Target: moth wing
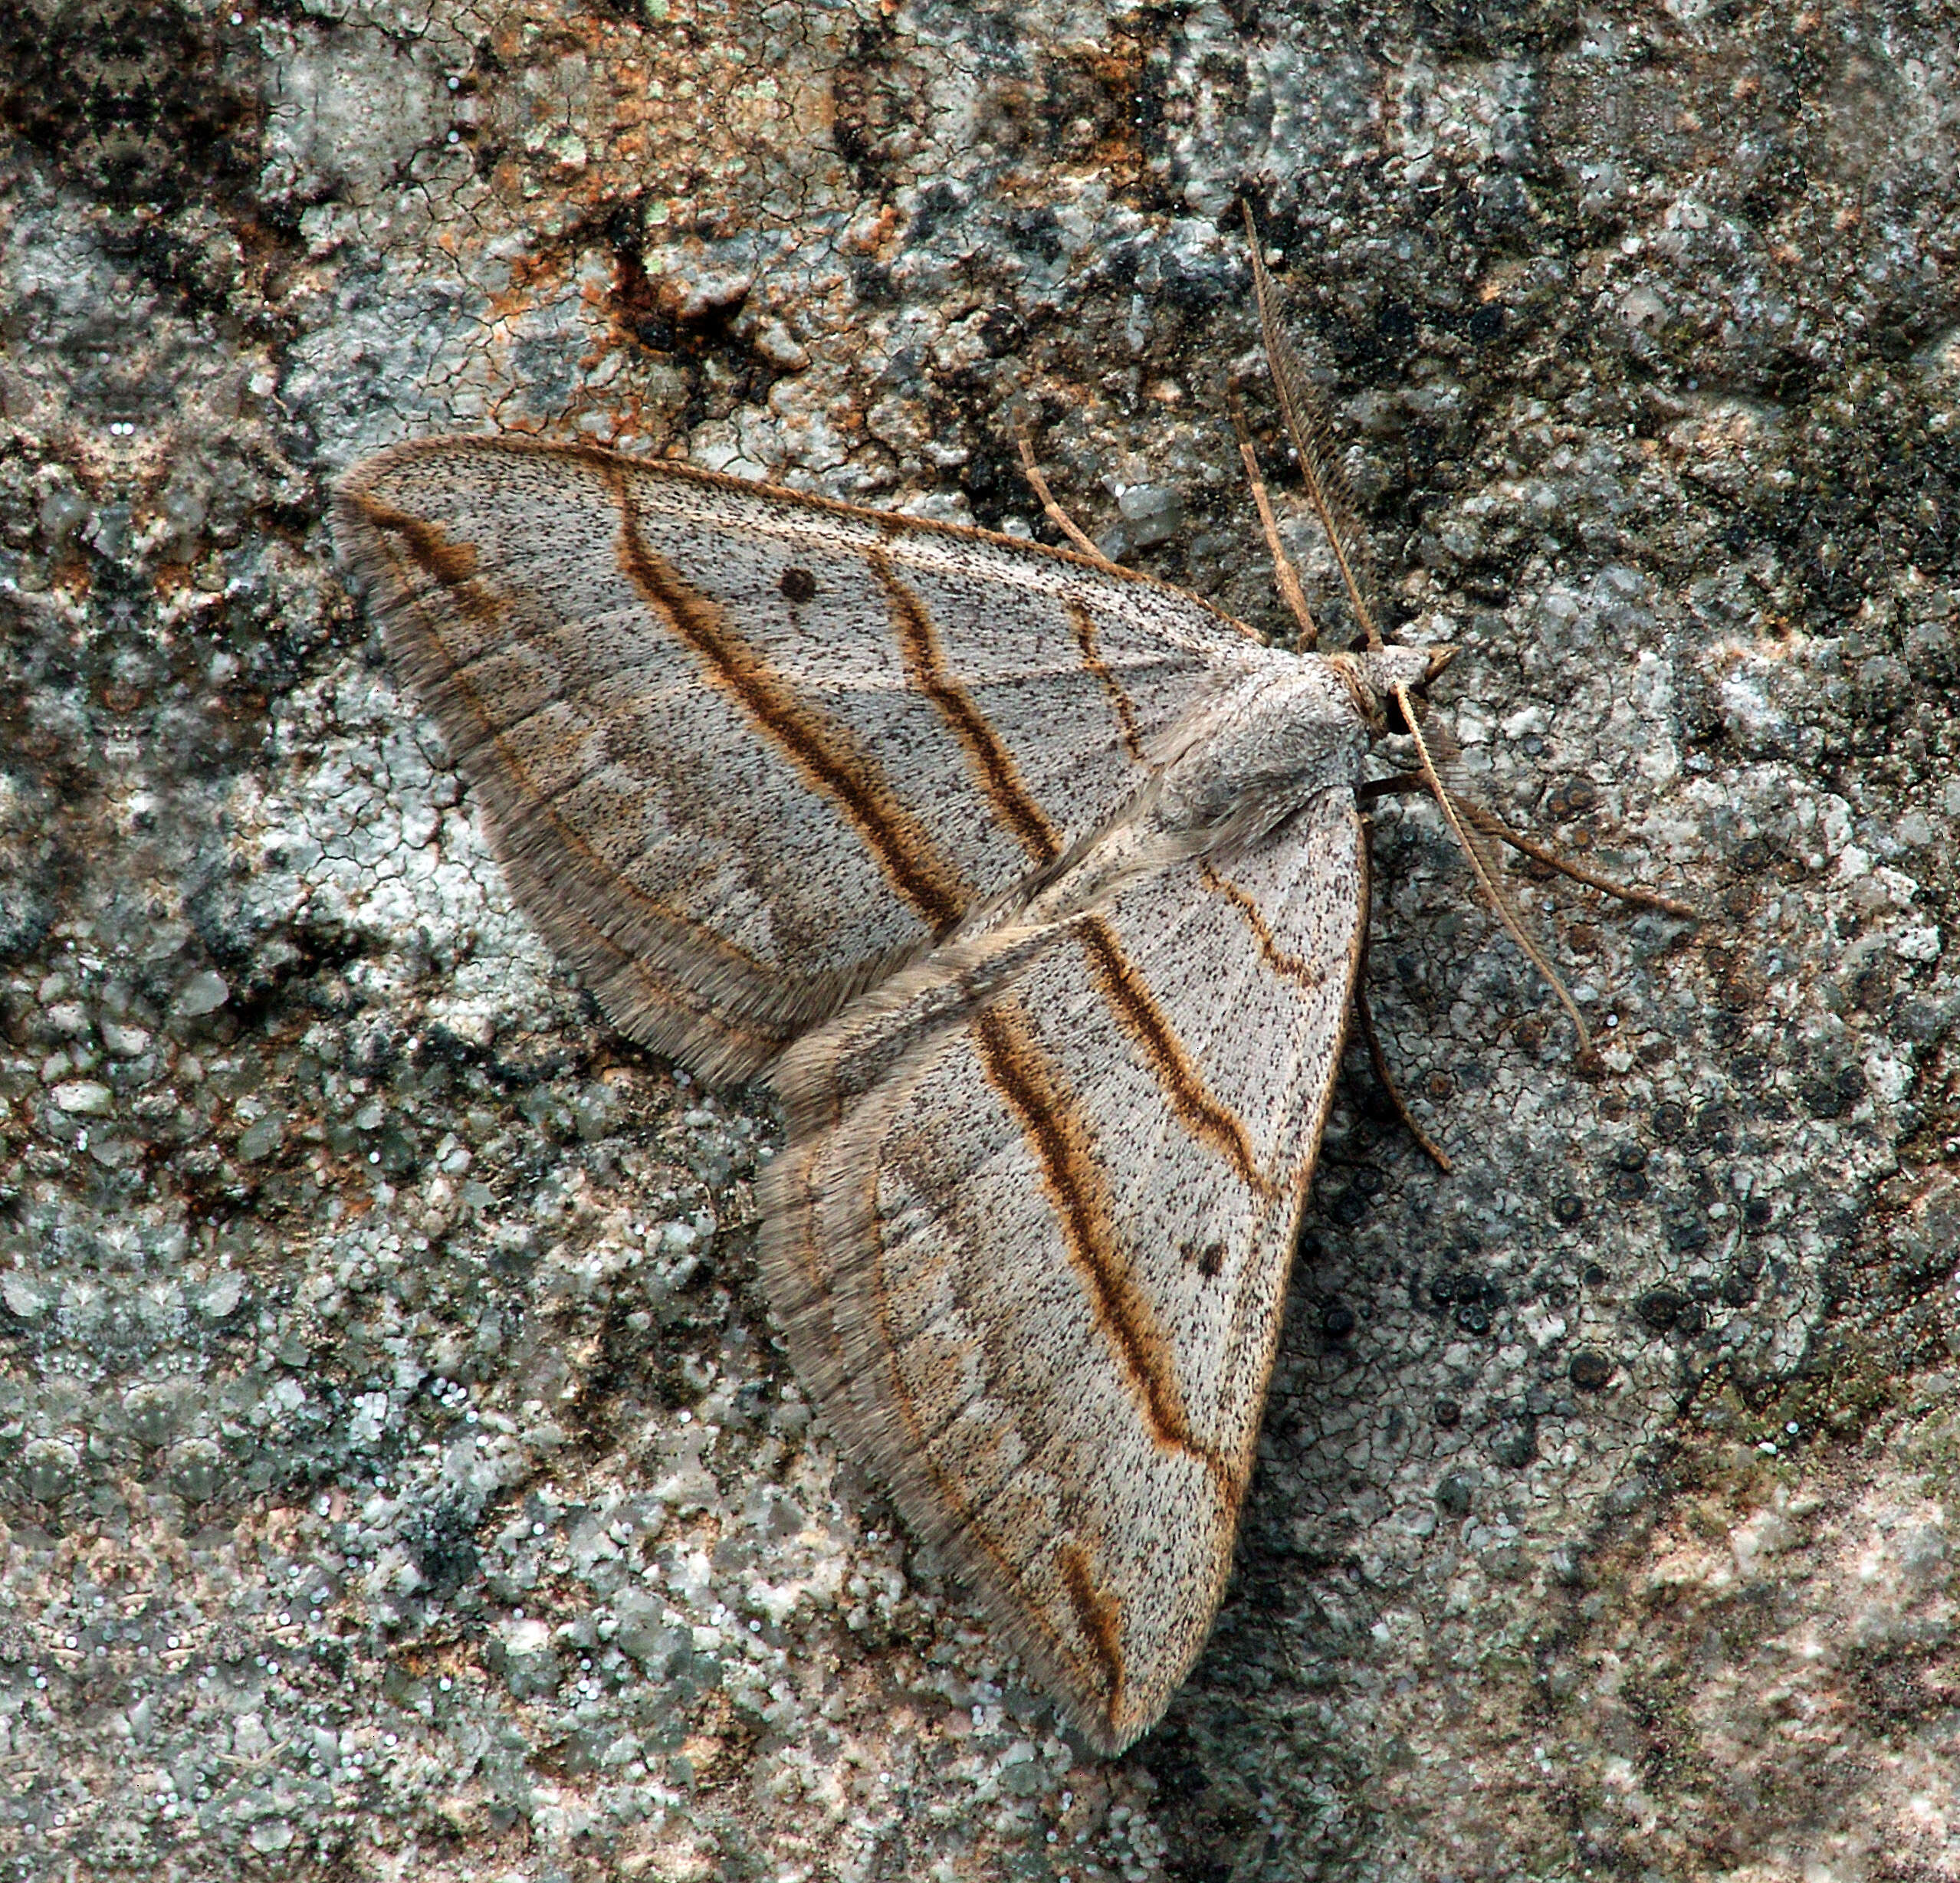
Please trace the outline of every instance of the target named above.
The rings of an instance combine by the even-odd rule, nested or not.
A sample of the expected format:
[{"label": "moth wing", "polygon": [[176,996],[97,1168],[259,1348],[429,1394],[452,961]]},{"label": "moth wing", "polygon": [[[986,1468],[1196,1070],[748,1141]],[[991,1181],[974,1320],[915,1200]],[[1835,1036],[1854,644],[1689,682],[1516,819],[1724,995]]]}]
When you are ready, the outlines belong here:
[{"label": "moth wing", "polygon": [[376,605],[389,646],[472,785],[514,893],[553,945],[579,968],[622,1030],[715,1078],[756,1074],[794,1037],[1109,821],[1150,774],[1151,756],[1216,672],[1256,646],[1238,625],[1179,591],[1013,540],[911,520],[593,449],[468,438],[397,446],[354,470],[336,494],[337,537]]},{"label": "moth wing", "polygon": [[790,1050],[780,1071],[791,1143],[766,1180],[763,1273],[800,1375],[845,1443],[890,1487],[908,1524],[973,1586],[1082,1733],[1104,1751],[1119,1750],[1156,1721],[1202,1647],[1223,1589],[1273,1356],[1297,1227],[1334,1083],[1365,920],[1364,859],[1352,797],[1324,792],[1253,851],[1230,862],[1186,860],[1126,886],[1106,905],[1041,930],[1006,930],[927,957]]}]

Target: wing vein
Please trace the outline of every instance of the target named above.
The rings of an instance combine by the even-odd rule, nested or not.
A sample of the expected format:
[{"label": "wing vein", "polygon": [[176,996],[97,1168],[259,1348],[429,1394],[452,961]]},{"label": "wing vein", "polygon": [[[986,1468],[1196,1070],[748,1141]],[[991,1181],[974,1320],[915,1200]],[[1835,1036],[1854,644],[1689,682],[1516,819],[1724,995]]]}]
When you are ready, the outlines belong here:
[{"label": "wing vein", "polygon": [[1046,864],[1059,854],[1061,845],[1039,806],[1027,794],[1010,755],[990,721],[947,666],[936,628],[923,597],[897,575],[888,556],[882,548],[868,553],[869,566],[887,593],[896,635],[914,686],[931,701],[965,750],[995,810],[1037,863]]},{"label": "wing vein", "polygon": [[1197,1458],[1223,1485],[1233,1481],[1230,1465],[1200,1442],[1193,1432],[1170,1359],[1168,1343],[1145,1297],[1133,1279],[1117,1238],[1103,1178],[1078,1108],[1057,1070],[1032,1035],[1016,1002],[1003,999],[980,1014],[973,1028],[984,1075],[1015,1117],[1036,1157],[1072,1261],[1086,1285],[1096,1317],[1131,1383],[1155,1443]]},{"label": "wing vein", "polygon": [[622,523],[618,553],[620,568],[671,631],[696,652],[711,681],[732,693],[755,724],[816,786],[836,803],[872,852],[893,885],[936,930],[951,927],[973,899],[951,863],[941,855],[917,818],[901,803],[875,761],[849,735],[796,697],[780,674],[740,637],[721,609],[685,581],[642,538],[625,473],[614,473],[612,492]]}]

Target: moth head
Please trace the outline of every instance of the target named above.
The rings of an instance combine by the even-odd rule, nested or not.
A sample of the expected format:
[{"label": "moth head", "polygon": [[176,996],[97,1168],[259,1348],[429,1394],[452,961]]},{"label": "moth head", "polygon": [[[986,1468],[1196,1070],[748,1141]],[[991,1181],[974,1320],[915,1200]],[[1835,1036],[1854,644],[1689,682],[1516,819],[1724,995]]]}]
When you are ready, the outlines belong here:
[{"label": "moth head", "polygon": [[1404,732],[1397,689],[1405,688],[1420,702],[1427,687],[1455,658],[1458,648],[1448,645],[1426,648],[1385,645],[1344,658],[1353,663],[1354,677],[1358,680],[1372,710],[1365,715],[1377,730]]}]

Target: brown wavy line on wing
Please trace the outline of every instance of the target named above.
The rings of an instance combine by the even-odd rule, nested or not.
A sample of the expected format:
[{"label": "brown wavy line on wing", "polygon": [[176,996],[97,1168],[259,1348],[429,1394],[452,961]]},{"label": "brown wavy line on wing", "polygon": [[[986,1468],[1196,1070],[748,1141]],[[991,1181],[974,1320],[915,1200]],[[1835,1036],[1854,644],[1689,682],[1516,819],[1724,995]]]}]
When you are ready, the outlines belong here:
[{"label": "brown wavy line on wing", "polygon": [[1114,1722],[1121,1711],[1125,1675],[1121,1644],[1121,1606],[1116,1598],[1096,1586],[1087,1552],[1072,1540],[1059,1546],[1057,1553],[1063,1585],[1081,1629],[1108,1681],[1106,1714]]},{"label": "brown wavy line on wing", "polygon": [[[958,1412],[935,1429],[928,1428],[898,1365],[885,1291],[881,1281],[875,1284],[880,1323],[888,1350],[895,1354],[891,1379],[901,1416],[914,1437],[917,1462],[934,1486],[945,1512],[944,1523],[985,1557],[1003,1584],[1018,1598],[1013,1618],[1063,1666],[1072,1670],[1081,1688],[1093,1692],[1089,1665],[1099,1668],[1109,1684],[1108,1700],[1101,1711],[1108,1728],[1114,1733],[1121,1693],[1122,1671],[1115,1602],[1099,1594],[1085,1574],[1080,1593],[1064,1567],[1065,1589],[1089,1649],[1086,1662],[1046,1614],[1039,1593],[1021,1563],[1005,1549],[988,1517],[993,1505],[1015,1487],[1012,1475],[979,1503],[969,1497],[958,1475],[941,1461],[939,1444],[960,1416]],[[934,1523],[935,1514],[927,1512],[927,1525]]]},{"label": "brown wavy line on wing", "polygon": [[1126,1376],[1154,1441],[1161,1449],[1184,1452],[1200,1460],[1236,1504],[1237,1489],[1230,1465],[1202,1445],[1193,1433],[1177,1378],[1168,1336],[1157,1324],[1151,1304],[1133,1281],[1117,1232],[1096,1147],[1072,1091],[1033,1036],[1019,1002],[1003,999],[981,1014],[973,1028],[983,1074],[1019,1124],[1035,1155],[1070,1259],[1083,1281],[1097,1322]]},{"label": "brown wavy line on wing", "polygon": [[364,495],[359,499],[363,513],[377,530],[390,531],[402,539],[412,559],[457,596],[471,616],[485,626],[494,624],[500,618],[494,604],[474,582],[478,557],[474,544],[451,541],[441,527]]},{"label": "brown wavy line on wing", "polygon": [[1087,605],[1076,596],[1065,597],[1065,609],[1082,652],[1084,667],[1103,685],[1116,714],[1124,748],[1132,759],[1141,763],[1144,755],[1131,700],[1098,649],[1098,624]]},{"label": "brown wavy line on wing", "polygon": [[1255,898],[1218,871],[1210,863],[1201,864],[1200,874],[1205,884],[1230,901],[1243,917],[1252,935],[1268,966],[1275,973],[1309,988],[1319,988],[1325,978],[1324,971],[1304,957],[1282,950]]},{"label": "brown wavy line on wing", "polygon": [[1011,756],[987,717],[946,665],[935,625],[923,598],[895,573],[888,554],[882,548],[868,553],[869,565],[886,591],[896,635],[914,685],[931,700],[969,755],[995,811],[1037,864],[1047,864],[1059,855],[1061,844],[1040,809],[1024,789]]},{"label": "brown wavy line on wing", "polygon": [[[562,787],[534,775],[507,743],[512,724],[500,720],[442,641],[439,622],[414,596],[396,564],[393,594],[386,598],[383,612],[400,627],[411,610],[417,618],[412,640],[405,633],[394,648],[424,702],[456,745],[452,716],[468,715],[480,733],[470,744],[485,743],[497,754],[494,775],[471,774],[479,788],[490,792],[501,779],[526,815],[548,822],[569,853],[605,879],[608,888],[654,918],[685,930],[702,946],[755,972],[773,974],[775,970],[681,910],[648,894],[628,880],[553,807]],[[438,525],[417,518],[360,491],[352,498],[381,543],[398,543],[408,559],[432,579],[461,613],[487,631],[501,633],[507,625],[504,606],[476,576],[478,555],[474,544],[451,540]]]},{"label": "brown wavy line on wing", "polygon": [[[966,1410],[958,1406],[937,1426],[927,1423],[908,1384],[881,1258],[865,1265],[873,1311],[888,1366],[878,1374],[891,1389],[888,1409],[910,1436],[902,1455],[929,1484],[937,1507],[907,1508],[908,1517],[929,1535],[957,1535],[990,1565],[1003,1592],[1011,1592],[1013,1625],[1025,1629],[1086,1691],[1092,1691],[1092,1666],[1107,1669],[1108,1660],[1091,1632],[1087,1658],[1076,1651],[1048,1617],[1038,1592],[985,1519],[989,1501],[973,1501],[957,1471],[949,1468],[941,1456],[944,1436]],[[816,1209],[821,1186],[816,1173],[821,1145],[795,1173],[796,1193],[780,1207],[781,1260],[793,1265],[799,1298],[780,1300],[776,1307],[800,1340],[792,1343],[799,1371],[821,1409],[842,1435],[852,1434],[852,1449],[875,1470],[882,1470],[875,1443],[861,1449],[865,1423],[850,1407],[819,1245]],[[865,1213],[876,1223],[879,1163],[872,1159],[864,1173]],[[815,1376],[803,1373],[803,1342],[816,1347]],[[1105,1718],[1114,1731],[1113,1707]]]},{"label": "brown wavy line on wing", "polygon": [[721,608],[684,580],[641,536],[626,477],[616,468],[607,467],[621,521],[619,567],[664,622],[700,657],[711,678],[734,694],[755,725],[786,753],[806,778],[837,803],[869,848],[892,884],[936,932],[952,926],[971,901],[971,894],[951,864],[939,855],[917,819],[900,802],[873,759],[858,750],[851,736],[799,701],[778,674],[741,637]]},{"label": "brown wavy line on wing", "polygon": [[[1016,1593],[1014,1624],[1036,1636],[1059,1664],[1073,1671],[1079,1688],[1092,1694],[1099,1683],[1107,1690],[1101,1714],[1108,1733],[1118,1734],[1125,1683],[1121,1641],[1121,1606],[1116,1598],[1097,1586],[1086,1550],[1071,1540],[1056,1552],[1065,1593],[1087,1652],[1078,1652],[1045,1612],[1045,1605],[1023,1563],[1004,1548],[990,1514],[1000,1499],[1015,1491],[1018,1474],[1011,1473],[978,1501],[970,1496],[958,1473],[943,1461],[943,1441],[964,1415],[966,1407],[957,1405],[936,1425],[927,1424],[907,1379],[881,1261],[869,1265],[872,1297],[884,1347],[891,1360],[888,1380],[898,1415],[912,1437],[911,1461],[931,1481],[944,1513],[924,1512],[927,1526],[944,1521],[985,1557],[1004,1586]],[[1198,1455],[1224,1491],[1230,1517],[1236,1517],[1236,1501],[1230,1484],[1203,1454]],[[804,1228],[802,1255],[805,1269],[814,1273],[817,1261],[813,1230]],[[877,1173],[874,1168],[869,1183],[875,1195]],[[1010,1109],[1019,1110],[1009,1095]]]},{"label": "brown wavy line on wing", "polygon": [[1082,920],[1077,931],[1098,981],[1113,1009],[1142,1048],[1157,1078],[1187,1130],[1225,1156],[1247,1186],[1262,1198],[1276,1196],[1279,1186],[1261,1169],[1243,1121],[1207,1090],[1203,1077],[1109,926],[1098,917]]}]

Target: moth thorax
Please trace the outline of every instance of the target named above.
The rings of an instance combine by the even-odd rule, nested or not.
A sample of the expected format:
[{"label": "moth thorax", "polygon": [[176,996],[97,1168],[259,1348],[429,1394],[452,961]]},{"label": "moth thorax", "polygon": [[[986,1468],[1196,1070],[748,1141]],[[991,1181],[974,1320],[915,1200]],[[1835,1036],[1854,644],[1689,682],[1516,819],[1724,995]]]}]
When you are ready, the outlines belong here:
[{"label": "moth thorax", "polygon": [[1155,815],[1163,828],[1190,832],[1231,832],[1249,840],[1322,789],[1351,785],[1364,742],[1346,691],[1322,663],[1290,660],[1246,677],[1236,697],[1220,703],[1187,748],[1164,773]]},{"label": "moth thorax", "polygon": [[1371,692],[1378,698],[1390,695],[1397,685],[1406,685],[1420,693],[1453,661],[1458,650],[1453,646],[1412,647],[1390,645],[1373,649],[1358,655],[1332,657],[1336,659],[1349,659],[1355,661]]}]

